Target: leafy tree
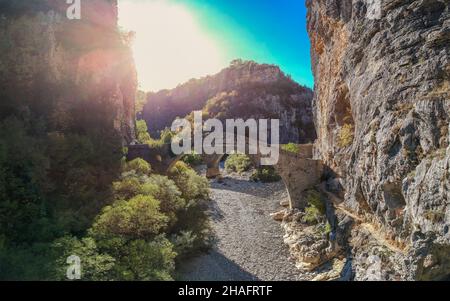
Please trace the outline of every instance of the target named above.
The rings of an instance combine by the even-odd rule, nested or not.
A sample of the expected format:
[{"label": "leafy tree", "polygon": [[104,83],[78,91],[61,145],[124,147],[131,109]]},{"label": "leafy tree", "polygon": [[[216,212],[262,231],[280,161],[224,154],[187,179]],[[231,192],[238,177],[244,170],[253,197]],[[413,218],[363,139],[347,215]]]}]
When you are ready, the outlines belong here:
[{"label": "leafy tree", "polygon": [[177,214],[180,209],[184,208],[186,204],[185,200],[181,196],[181,192],[173,181],[168,178],[164,176],[157,175],[153,175],[149,178],[148,182],[143,185],[142,190],[142,194],[149,195],[160,201],[160,209],[162,213],[169,217],[169,226],[173,226],[177,220]]},{"label": "leafy tree", "polygon": [[139,195],[127,201],[117,201],[114,205],[105,207],[101,215],[99,215],[92,228],[92,232],[94,236],[99,238],[106,237],[106,238],[115,236],[130,239],[148,239],[154,237],[161,232],[167,227],[168,219],[165,215],[160,212],[160,202],[149,196]]},{"label": "leafy tree", "polygon": [[173,251],[173,245],[163,236],[157,236],[156,238],[150,241],[143,240],[141,239],[132,241],[122,248],[123,256],[119,256],[115,270],[116,277],[119,279],[131,281],[131,280],[148,281],[164,281],[173,280],[172,275],[175,269],[175,264],[174,260],[177,254]]},{"label": "leafy tree", "polygon": [[[169,173],[169,177],[174,181],[182,193],[182,197],[186,200],[186,206],[176,214],[178,218],[177,224],[173,228],[172,232],[181,234],[187,231],[192,239],[192,247],[191,252],[208,247],[210,234],[211,231],[208,218],[206,211],[208,207],[207,202],[209,199],[209,182],[203,177],[197,175],[195,171],[186,164],[180,160]],[[182,253],[187,255],[186,249],[189,247],[185,246]]]},{"label": "leafy tree", "polygon": [[94,239],[89,237],[80,239],[70,236],[66,236],[56,240],[52,245],[52,254],[56,259],[52,278],[55,280],[67,280],[66,272],[68,267],[67,260],[68,257],[74,255],[79,257],[81,261],[81,280],[88,281],[92,281],[113,280],[113,269],[115,265],[115,259],[108,254],[100,252]]},{"label": "leafy tree", "polygon": [[117,200],[123,200],[130,199],[135,196],[141,194],[143,188],[141,183],[138,177],[128,177],[120,181],[116,182],[113,184],[115,196]]},{"label": "leafy tree", "polygon": [[193,169],[189,167],[186,163],[179,161],[175,165],[169,173],[169,177],[173,180],[181,191],[182,195],[185,200],[192,200],[207,199],[209,196],[209,184],[207,180],[203,177],[198,175]]},{"label": "leafy tree", "polygon": [[191,166],[192,167],[194,167],[202,164],[203,162],[202,156],[194,152],[193,152],[190,154],[185,155],[182,159],[183,162]]},{"label": "leafy tree", "polygon": [[151,144],[152,142],[152,138],[151,138],[149,133],[148,132],[148,128],[146,123],[145,120],[140,120],[136,121],[136,128],[137,140],[142,144]]},{"label": "leafy tree", "polygon": [[147,176],[151,174],[151,167],[149,163],[144,160],[140,158],[138,158],[126,163],[125,162],[125,167],[123,169],[124,173],[125,172],[135,171],[138,175],[147,175]]}]

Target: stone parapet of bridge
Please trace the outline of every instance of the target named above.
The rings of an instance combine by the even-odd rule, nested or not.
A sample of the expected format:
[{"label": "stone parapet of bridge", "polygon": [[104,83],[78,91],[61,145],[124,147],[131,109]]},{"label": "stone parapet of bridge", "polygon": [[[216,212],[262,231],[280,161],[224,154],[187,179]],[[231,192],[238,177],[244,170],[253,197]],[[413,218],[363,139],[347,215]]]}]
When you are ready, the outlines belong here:
[{"label": "stone parapet of bridge", "polygon": [[[304,144],[297,147],[298,152],[294,153],[280,149],[279,161],[274,167],[276,171],[281,177],[287,189],[291,208],[297,208],[304,209],[307,205],[305,196],[307,190],[314,188],[320,181],[322,177],[324,168],[321,160],[313,160],[313,144]],[[182,159],[183,155],[174,155],[171,150],[170,144],[156,147],[152,147],[146,145],[129,145],[127,159],[132,160],[137,158],[141,158],[150,163],[154,172],[165,175],[178,161]],[[217,154],[211,155],[202,155],[203,160],[207,167],[207,178],[213,178],[220,177],[221,173],[219,165],[224,155]],[[249,155],[255,166],[259,166],[261,156],[259,155]]]}]

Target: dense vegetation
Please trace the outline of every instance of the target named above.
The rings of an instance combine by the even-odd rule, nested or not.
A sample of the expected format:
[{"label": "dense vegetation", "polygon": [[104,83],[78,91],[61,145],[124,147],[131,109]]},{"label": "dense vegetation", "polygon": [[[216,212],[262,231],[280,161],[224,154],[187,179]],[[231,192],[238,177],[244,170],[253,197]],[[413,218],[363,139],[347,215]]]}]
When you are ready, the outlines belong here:
[{"label": "dense vegetation", "polygon": [[[66,280],[67,256],[76,255],[80,257],[82,266],[82,280],[129,280],[172,279],[176,261],[204,246],[207,236],[207,222],[203,208],[208,195],[208,183],[185,164],[180,162],[167,178],[154,174],[148,164],[141,160],[124,162],[124,146],[130,139],[133,120],[133,66],[129,58],[129,49],[115,27],[98,29],[89,23],[79,32],[73,28],[77,23],[55,25],[59,35],[53,36],[51,31],[42,33],[43,22],[33,17],[36,12],[48,10],[46,0],[0,1],[0,22],[2,27],[0,45],[0,280]],[[89,64],[73,69],[73,63],[82,60],[95,59],[97,68],[104,64],[107,70],[91,70]],[[71,57],[71,62],[61,62],[48,53],[55,44],[62,57]],[[15,18],[22,13],[30,14],[30,18]],[[87,43],[85,38],[94,37],[96,43]],[[168,133],[155,143],[170,139]],[[103,72],[109,75],[102,79]]]},{"label": "dense vegetation", "polygon": [[37,280],[66,280],[67,256],[78,255],[82,262],[82,280],[172,280],[176,260],[205,246],[208,228],[203,202],[208,198],[208,183],[185,164],[181,162],[176,165],[169,178],[153,174],[149,165],[141,159],[122,164],[121,139],[108,118],[98,120],[96,112],[105,112],[104,116],[112,116],[114,111],[92,99],[81,100],[77,103],[93,113],[79,113],[75,105],[66,111],[53,102],[53,93],[59,93],[64,87],[47,90],[48,84],[40,86],[45,94],[26,95],[27,102],[17,103],[15,91],[3,90],[1,95],[0,146],[0,279]]},{"label": "dense vegetation", "polygon": [[[68,233],[82,236],[100,210],[112,200],[111,183],[119,176],[122,144],[122,138],[112,125],[112,117],[115,113],[115,108],[104,105],[94,96],[81,97],[82,87],[78,87],[81,91],[75,91],[74,87],[64,83],[60,85],[47,82],[43,79],[33,84],[31,89],[24,89],[19,82],[0,89],[0,254],[0,279],[47,279],[47,268],[43,267],[48,248],[54,240]],[[56,101],[68,95],[73,95],[66,102]]]},{"label": "dense vegetation", "polygon": [[157,139],[152,138],[149,133],[148,130],[147,124],[145,120],[138,120],[136,123],[136,129],[137,139],[139,143],[143,144],[147,144],[152,147],[156,147],[161,146],[165,144],[170,144],[174,135],[169,129],[165,129],[160,133],[160,137]]},{"label": "dense vegetation", "polygon": [[[65,254],[55,261],[60,262],[69,254],[82,254],[81,258],[90,264],[84,268],[84,280],[94,280],[100,278],[104,280],[173,280],[176,259],[185,257],[206,246],[206,239],[208,235],[208,225],[204,209],[205,201],[208,197],[208,184],[206,180],[198,175],[182,163],[177,164],[169,177],[152,174],[149,164],[139,159],[124,164],[122,176],[120,180],[114,183],[115,202],[110,206],[105,207],[88,232],[87,236],[80,240],[72,237],[65,237],[57,242],[57,247],[62,248],[58,254]],[[91,244],[95,250],[88,250],[84,253],[78,249],[85,244]],[[57,272],[65,272],[58,264],[55,268]]]},{"label": "dense vegetation", "polygon": [[[46,279],[65,280],[67,266],[66,259],[73,254],[81,258],[83,270],[82,280],[173,280],[176,258],[183,258],[202,248],[207,247],[208,225],[205,209],[205,201],[208,197],[208,182],[183,163],[179,162],[168,177],[152,174],[149,164],[140,159],[126,163],[123,163],[122,174],[119,180],[113,183],[113,203],[104,208],[84,235],[77,235],[64,230],[62,226],[56,224],[52,227],[39,221],[33,224],[35,232],[30,233],[32,229],[22,233],[31,235],[39,232],[55,230],[60,232],[60,237],[46,240],[35,237],[36,242],[31,244],[29,239],[19,246],[6,243],[4,238],[0,251],[0,257],[2,268],[0,275],[2,279]],[[73,218],[82,217],[74,214]],[[18,212],[24,210],[18,207]]]}]

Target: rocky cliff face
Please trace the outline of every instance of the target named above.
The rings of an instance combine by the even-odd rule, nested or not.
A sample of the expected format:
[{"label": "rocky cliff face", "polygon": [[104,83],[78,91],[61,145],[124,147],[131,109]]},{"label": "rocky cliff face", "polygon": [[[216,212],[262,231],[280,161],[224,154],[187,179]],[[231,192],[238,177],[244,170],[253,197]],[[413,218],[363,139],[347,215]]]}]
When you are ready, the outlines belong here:
[{"label": "rocky cliff face", "polygon": [[211,118],[225,119],[250,118],[279,118],[281,127],[280,138],[282,143],[295,142],[307,143],[314,140],[316,136],[312,118],[311,103],[313,94],[311,90],[296,83],[287,76],[276,66],[258,64],[254,62],[244,62],[237,60],[229,67],[215,75],[196,80],[192,80],[172,90],[167,90],[149,94],[142,116],[147,122],[151,135],[156,135],[158,131],[170,126],[175,118],[187,116],[194,110],[203,110]]},{"label": "rocky cliff face", "polygon": [[[134,138],[134,101],[137,82],[133,59],[126,43],[126,36],[117,31],[117,0],[99,0],[81,1],[82,20],[69,20],[66,16],[66,11],[69,5],[60,0],[10,1],[1,0],[0,5],[0,85],[14,94],[16,99],[26,105],[26,95],[37,95],[37,87],[54,92],[59,89],[70,93],[60,93],[60,99],[53,98],[53,105],[60,110],[70,110],[77,106],[82,106],[81,98],[95,102],[111,109],[106,115],[98,116],[99,120],[108,117],[123,137],[123,143],[131,142]],[[69,91],[69,85],[72,89],[72,95]]]},{"label": "rocky cliff face", "polygon": [[[316,81],[313,105],[318,139],[316,144],[317,154],[330,168],[328,188],[332,186],[335,193],[342,196],[340,205],[377,229],[377,235],[370,235],[361,227],[354,227],[349,239],[355,279],[368,279],[371,264],[378,264],[378,279],[436,279],[450,275],[450,176],[450,149],[449,145],[450,99],[450,17],[449,2],[444,0],[308,0],[308,28],[312,44],[313,69]],[[340,226],[349,219],[342,214]],[[399,247],[385,249],[387,245]]]}]

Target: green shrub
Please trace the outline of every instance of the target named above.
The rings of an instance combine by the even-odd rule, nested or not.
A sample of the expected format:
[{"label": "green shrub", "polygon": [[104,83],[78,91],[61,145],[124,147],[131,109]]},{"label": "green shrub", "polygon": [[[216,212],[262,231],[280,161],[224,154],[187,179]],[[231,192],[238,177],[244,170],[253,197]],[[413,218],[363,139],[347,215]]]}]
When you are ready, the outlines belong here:
[{"label": "green shrub", "polygon": [[193,167],[201,165],[203,162],[202,156],[193,152],[193,153],[186,155],[182,158],[182,161],[187,164]]},{"label": "green shrub", "polygon": [[331,224],[327,221],[326,223],[322,223],[318,225],[317,230],[318,230],[318,234],[328,237],[331,233],[332,232],[332,228]]},{"label": "green shrub", "polygon": [[182,198],[182,194],[174,182],[167,177],[158,175],[152,175],[146,183],[142,187],[141,193],[145,195],[151,196],[160,202],[160,211],[166,215],[169,219],[168,225],[171,227],[177,222],[177,214],[179,210],[183,209],[186,205],[186,201]]},{"label": "green shrub", "polygon": [[115,182],[113,184],[113,188],[116,200],[120,200],[129,199],[137,195],[141,194],[143,188],[141,183],[137,177],[127,177],[121,181]]},{"label": "green shrub", "polygon": [[[189,232],[196,239],[193,241],[191,253],[204,248],[208,247],[211,230],[210,227],[208,215],[206,213],[208,208],[209,192],[209,183],[207,179],[196,174],[194,170],[193,170],[183,162],[177,162],[174,168],[170,171],[169,176],[176,184],[182,193],[182,197],[186,200],[186,204],[184,208],[177,213],[178,220],[172,232],[177,233]],[[182,251],[185,255],[188,252]]]},{"label": "green shrub", "polygon": [[145,120],[137,120],[136,123],[136,134],[138,142],[142,144],[149,144],[152,142],[152,138],[151,138],[149,133],[148,132],[148,128],[146,123]]},{"label": "green shrub", "polygon": [[281,180],[281,177],[276,173],[275,169],[271,166],[265,166],[260,168],[259,168],[255,171],[251,177],[252,181],[260,181],[264,183],[277,182]]},{"label": "green shrub", "polygon": [[125,165],[123,169],[124,172],[129,172],[134,171],[136,174],[141,175],[150,175],[151,173],[151,167],[149,163],[144,160],[140,158],[138,158],[131,161],[125,163]]},{"label": "green shrub", "polygon": [[226,171],[231,172],[236,172],[241,173],[250,170],[252,163],[250,159],[247,155],[241,154],[231,154],[227,159],[225,163],[225,167]]},{"label": "green shrub", "polygon": [[304,222],[309,223],[315,223],[320,221],[324,216],[326,212],[326,209],[325,204],[319,192],[315,190],[309,190],[306,195],[306,201],[308,205],[305,209],[305,215],[303,219]]},{"label": "green shrub", "polygon": [[150,241],[142,240],[134,240],[120,248],[121,256],[118,256],[116,265],[114,269],[115,278],[118,279],[128,281],[168,281],[173,280],[172,274],[174,273],[175,267],[175,258],[177,255],[173,249],[173,245],[163,236],[159,236]]},{"label": "green shrub", "polygon": [[170,144],[172,139],[173,138],[175,134],[168,129],[163,130],[160,135],[160,139],[153,139],[148,132],[148,127],[145,121],[146,120],[139,120],[137,121],[136,122],[136,134],[138,142],[142,144],[148,144],[150,147],[155,148],[163,146],[165,144]]},{"label": "green shrub", "polygon": [[317,223],[322,215],[321,215],[319,210],[315,207],[310,205],[309,206],[305,208],[305,215],[303,219],[304,222],[307,223]]},{"label": "green shrub", "polygon": [[176,135],[169,129],[167,128],[163,130],[160,135],[160,140],[162,144],[169,144],[171,143],[173,138]]},{"label": "green shrub", "polygon": [[171,241],[174,247],[175,252],[178,254],[178,260],[180,260],[180,258],[185,258],[193,254],[193,252],[195,249],[196,242],[198,238],[196,234],[195,234],[191,231],[181,231],[181,232],[175,235],[171,238]]},{"label": "green shrub", "polygon": [[169,177],[175,182],[177,186],[180,190],[184,199],[188,201],[190,200],[209,199],[209,183],[207,179],[199,175],[191,168],[185,163],[179,161],[169,173]]},{"label": "green shrub", "polygon": [[338,138],[338,146],[342,148],[348,147],[349,146],[353,143],[354,137],[354,126],[351,124],[344,124],[340,130]]},{"label": "green shrub", "polygon": [[288,152],[295,153],[293,154],[298,154],[300,151],[300,146],[298,144],[292,143],[288,143],[290,144],[281,145],[281,149]]},{"label": "green shrub", "polygon": [[117,201],[114,205],[105,207],[103,211],[99,216],[93,225],[91,233],[96,237],[121,237],[129,239],[148,239],[153,237],[162,232],[167,226],[169,220],[168,217],[161,213],[159,205],[161,203],[150,196],[139,195],[127,201]]}]

